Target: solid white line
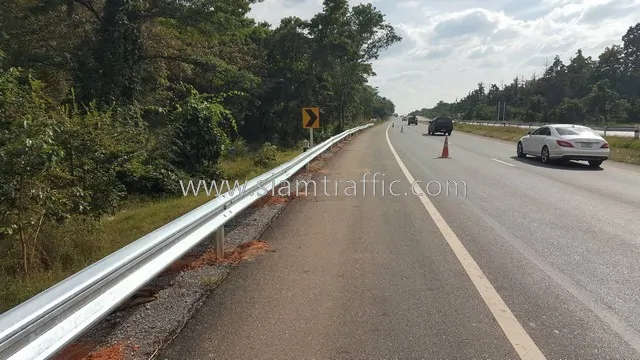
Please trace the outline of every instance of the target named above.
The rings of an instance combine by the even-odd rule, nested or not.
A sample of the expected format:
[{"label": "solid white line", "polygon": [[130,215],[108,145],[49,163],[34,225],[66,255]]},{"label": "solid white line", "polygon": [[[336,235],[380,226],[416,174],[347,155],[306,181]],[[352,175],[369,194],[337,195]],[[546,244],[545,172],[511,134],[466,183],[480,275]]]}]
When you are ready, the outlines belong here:
[{"label": "solid white line", "polygon": [[490,158],[495,161],[503,164],[506,165],[514,167],[516,166],[513,164],[508,163],[504,161],[494,158]]},{"label": "solid white line", "polygon": [[[516,318],[475,261],[456,235],[422,189],[417,187],[416,192],[419,198],[468,275],[510,342],[521,359],[544,360],[545,357]],[[393,155],[409,183],[416,183],[414,179],[389,140],[389,126],[386,131],[386,139]]]}]

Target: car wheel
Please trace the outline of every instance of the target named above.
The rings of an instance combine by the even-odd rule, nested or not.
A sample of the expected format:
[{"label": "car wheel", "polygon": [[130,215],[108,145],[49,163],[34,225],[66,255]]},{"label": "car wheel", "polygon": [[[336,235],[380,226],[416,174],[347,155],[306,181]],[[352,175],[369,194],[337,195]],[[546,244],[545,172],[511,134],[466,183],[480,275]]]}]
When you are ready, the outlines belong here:
[{"label": "car wheel", "polygon": [[540,159],[543,164],[547,165],[549,162],[549,151],[547,146],[545,145],[542,149],[541,153],[541,157]]},{"label": "car wheel", "polygon": [[521,142],[518,142],[517,147],[517,156],[520,158],[525,158],[526,156],[526,155],[523,151],[523,146]]},{"label": "car wheel", "polygon": [[596,160],[590,160],[592,161],[588,161],[589,165],[591,168],[595,168],[599,167],[602,163],[604,161]]}]

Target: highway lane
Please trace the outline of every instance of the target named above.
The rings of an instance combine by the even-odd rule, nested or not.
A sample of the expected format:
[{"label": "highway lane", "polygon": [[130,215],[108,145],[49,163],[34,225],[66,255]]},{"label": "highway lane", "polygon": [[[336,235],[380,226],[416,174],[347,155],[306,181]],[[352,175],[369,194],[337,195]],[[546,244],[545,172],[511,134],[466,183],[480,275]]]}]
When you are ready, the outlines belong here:
[{"label": "highway lane", "polygon": [[[416,178],[435,179],[441,182],[449,180],[467,180],[467,196],[435,196],[433,201],[495,285],[499,288],[507,303],[521,321],[534,323],[543,316],[550,322],[528,329],[538,345],[545,349],[570,350],[567,344],[582,337],[589,338],[596,344],[611,342],[611,352],[616,347],[614,337],[624,338],[628,347],[640,348],[640,262],[640,223],[636,220],[640,211],[640,173],[636,167],[605,161],[602,170],[593,170],[581,165],[544,167],[535,159],[522,160],[515,157],[515,145],[456,132],[450,138],[450,159],[433,159],[442,149],[444,136],[425,136],[426,125],[417,126],[405,127],[402,134],[397,127],[390,129],[390,139]],[[557,320],[556,330],[569,336],[544,336]],[[575,357],[569,352],[559,352],[558,357]],[[584,356],[596,356],[595,349]],[[562,319],[573,319],[563,326]]]},{"label": "highway lane", "polygon": [[[308,197],[294,200],[264,236],[275,250],[239,267],[220,286],[178,337],[158,358],[162,359],[409,358],[518,358],[512,339],[531,340],[547,359],[640,358],[638,339],[640,309],[638,304],[640,227],[632,222],[634,214],[638,214],[640,174],[634,168],[605,163],[603,172],[546,168],[513,160],[514,145],[456,133],[451,138],[451,159],[437,159],[444,138],[425,136],[425,125],[388,128],[388,137],[405,168],[419,181],[466,181],[466,197],[462,190],[428,197],[444,220],[434,221],[421,200],[413,195],[403,170],[387,145],[387,127],[383,124],[364,133],[342,149],[325,174],[332,179],[360,181],[364,172],[379,172],[387,187],[394,180],[402,181],[392,188],[398,196],[380,196],[381,184],[377,183],[378,196],[326,196]],[[468,273],[469,259],[459,261],[461,249],[452,245],[451,237],[458,238],[483,273]],[[497,292],[497,298],[488,290],[475,287],[487,277]],[[521,326],[501,326],[510,312]],[[498,323],[490,310],[497,310],[503,322]]]}]

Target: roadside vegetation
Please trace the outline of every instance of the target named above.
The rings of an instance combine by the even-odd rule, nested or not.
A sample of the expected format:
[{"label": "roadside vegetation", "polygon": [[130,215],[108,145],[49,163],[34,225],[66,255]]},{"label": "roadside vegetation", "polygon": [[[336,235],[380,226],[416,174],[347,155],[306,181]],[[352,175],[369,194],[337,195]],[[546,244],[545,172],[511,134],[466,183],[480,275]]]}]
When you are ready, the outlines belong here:
[{"label": "roadside vegetation", "polygon": [[207,0],[195,2],[162,1],[136,2],[117,0],[7,0],[0,3],[0,204],[0,311],[4,311],[144,234],[207,201],[208,197],[182,197],[180,179],[245,180],[297,155],[308,132],[301,128],[301,107],[320,107],[321,129],[315,132],[316,142],[373,118],[383,119],[394,113],[395,106],[367,82],[374,73],[370,63],[389,46],[401,39],[379,11],[370,4],[350,7],[346,0],[325,0],[322,12],[307,20],[292,17],[284,19],[276,28],[247,17],[253,0]]},{"label": "roadside vegetation", "polygon": [[[454,123],[455,130],[498,139],[515,142],[529,131],[529,129],[510,126],[495,126],[477,125],[458,123]],[[611,160],[627,163],[640,165],[640,141],[629,137],[604,136],[609,143],[611,148],[610,157]]]},{"label": "roadside vegetation", "polygon": [[[622,39],[622,44],[610,45],[595,59],[584,56],[580,49],[566,64],[558,55],[543,70],[543,74],[534,74],[529,80],[518,76],[510,83],[501,87],[496,84],[488,84],[479,83],[477,87],[454,103],[439,102],[434,108],[418,110],[411,113],[429,118],[444,115],[465,120],[492,120],[505,119],[510,122],[539,123],[571,123],[593,125],[640,124],[640,23],[628,28]],[[506,116],[498,118],[498,103],[506,103]]]}]

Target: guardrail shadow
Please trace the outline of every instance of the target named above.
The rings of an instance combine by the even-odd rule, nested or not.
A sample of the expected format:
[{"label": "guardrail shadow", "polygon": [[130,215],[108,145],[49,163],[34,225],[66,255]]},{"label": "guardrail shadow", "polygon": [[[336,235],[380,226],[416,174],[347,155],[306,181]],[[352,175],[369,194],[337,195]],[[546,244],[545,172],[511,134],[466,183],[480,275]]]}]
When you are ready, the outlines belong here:
[{"label": "guardrail shadow", "polygon": [[538,158],[533,157],[529,156],[525,158],[520,158],[516,156],[511,156],[512,160],[525,164],[544,168],[548,168],[561,170],[580,171],[601,171],[605,170],[602,167],[592,168],[586,163],[584,163],[573,161],[565,161],[557,160],[551,161],[548,165],[542,164]]}]

